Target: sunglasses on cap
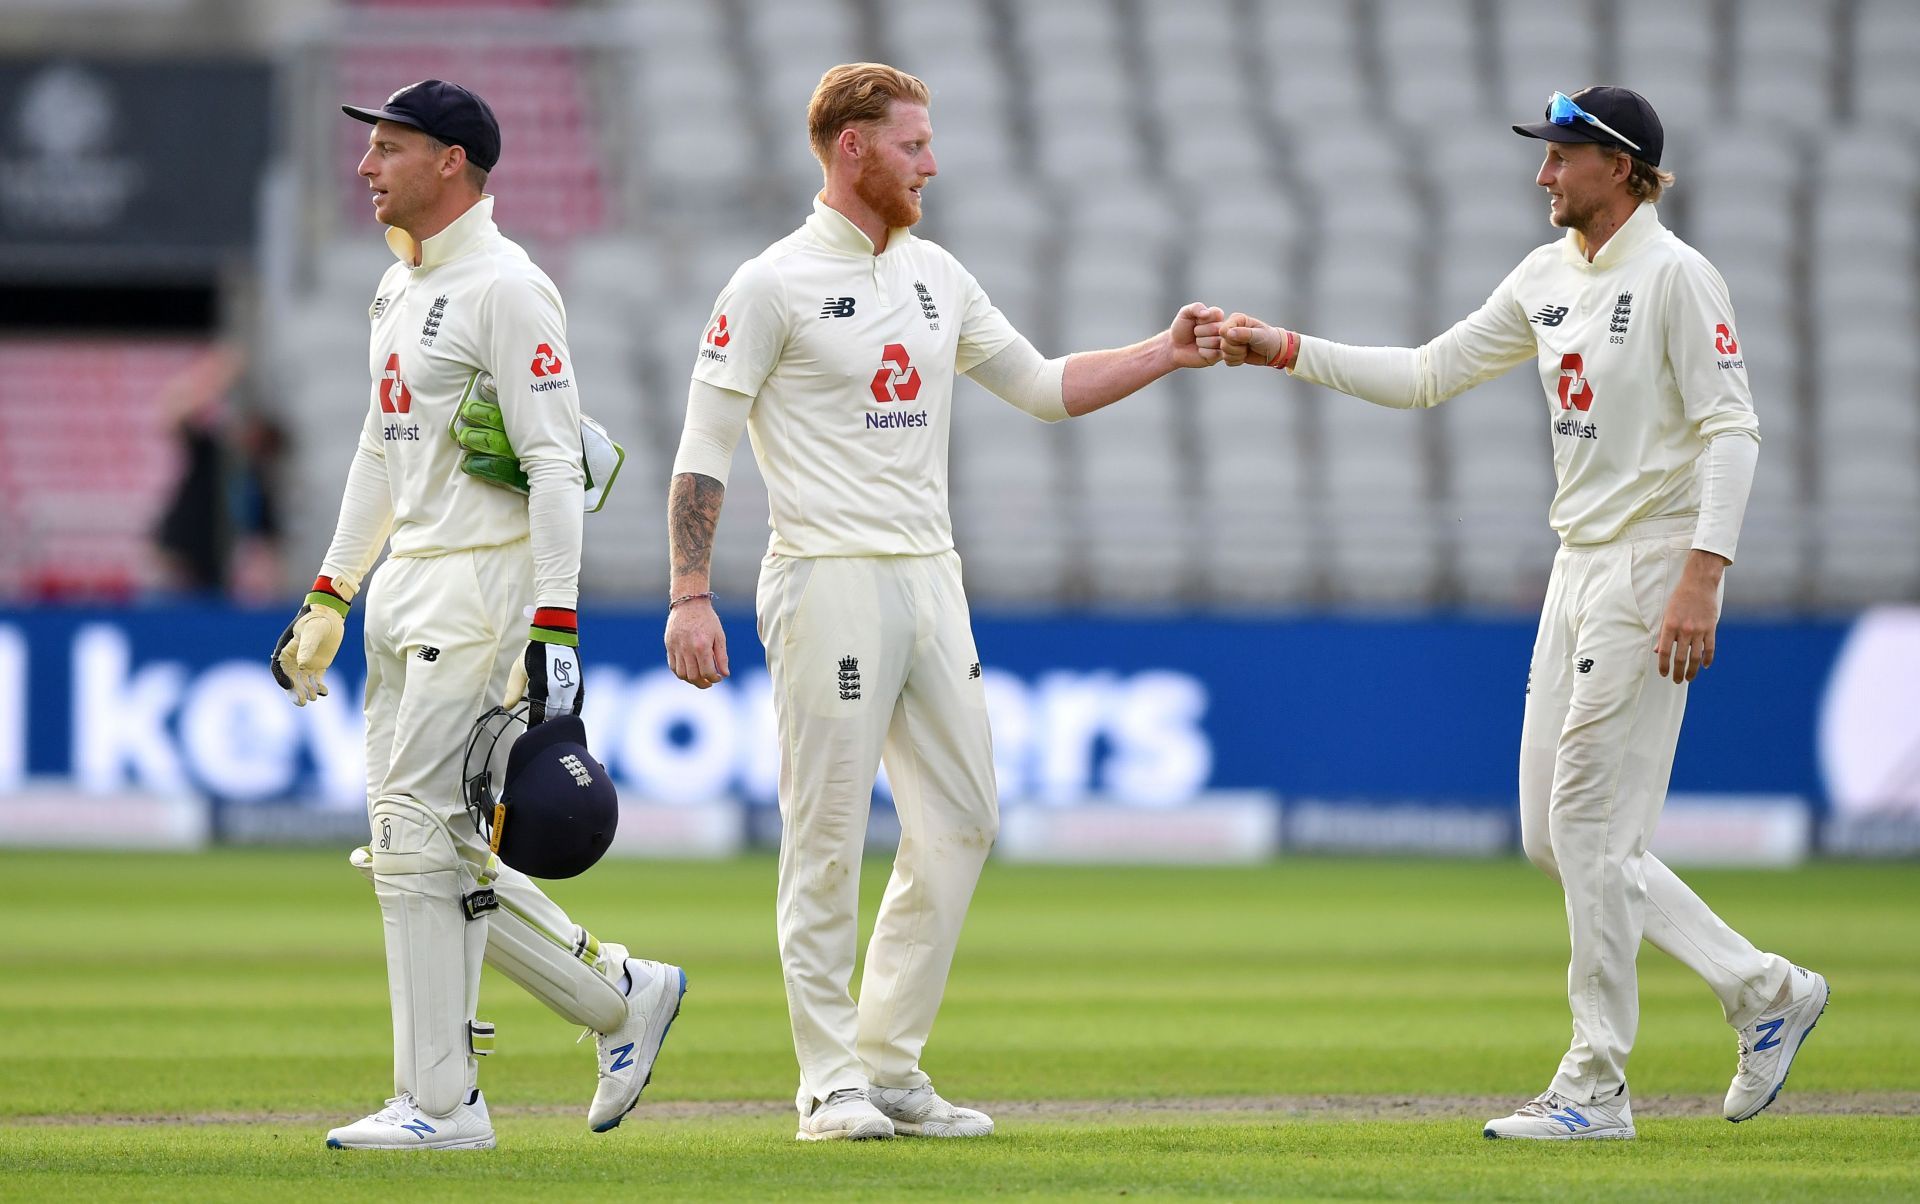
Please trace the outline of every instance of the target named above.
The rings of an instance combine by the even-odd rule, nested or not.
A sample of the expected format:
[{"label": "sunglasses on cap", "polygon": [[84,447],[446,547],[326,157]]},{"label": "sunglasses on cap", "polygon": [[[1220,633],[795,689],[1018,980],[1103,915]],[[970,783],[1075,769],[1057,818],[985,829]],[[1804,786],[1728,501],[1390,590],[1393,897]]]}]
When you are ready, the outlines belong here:
[{"label": "sunglasses on cap", "polygon": [[1556,91],[1550,95],[1546,112],[1547,121],[1559,126],[1570,126],[1577,121],[1586,121],[1615,141],[1636,152],[1641,151],[1641,147],[1584,109],[1563,93]]}]

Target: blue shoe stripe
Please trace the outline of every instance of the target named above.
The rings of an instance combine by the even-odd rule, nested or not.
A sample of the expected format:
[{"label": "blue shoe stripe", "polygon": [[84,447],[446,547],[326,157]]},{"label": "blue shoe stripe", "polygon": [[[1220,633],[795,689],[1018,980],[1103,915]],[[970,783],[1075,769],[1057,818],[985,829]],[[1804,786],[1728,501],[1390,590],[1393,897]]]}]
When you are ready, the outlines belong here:
[{"label": "blue shoe stripe", "polygon": [[[1790,1074],[1791,1057],[1789,1057],[1787,1068],[1764,1103],[1746,1116],[1731,1122],[1736,1123],[1755,1117],[1772,1105],[1784,1087],[1786,1081]],[[1829,984],[1827,999],[1823,1002],[1820,1010],[1794,1045],[1791,1055],[1796,1055],[1823,1016],[1832,999],[1832,992]]]},{"label": "blue shoe stripe", "polygon": [[[655,1051],[656,1060],[677,1017],[688,986],[688,977],[684,969],[681,969],[678,995],[674,1012],[661,1032],[660,1042]],[[624,1118],[625,1112],[592,1131],[603,1133],[618,1127]],[[651,1065],[646,1076],[642,1083],[640,1093],[636,1093],[634,1103],[629,1105],[628,1113],[637,1105],[639,1096],[651,1082]],[[622,1048],[629,1051],[633,1047],[630,1045]]]}]

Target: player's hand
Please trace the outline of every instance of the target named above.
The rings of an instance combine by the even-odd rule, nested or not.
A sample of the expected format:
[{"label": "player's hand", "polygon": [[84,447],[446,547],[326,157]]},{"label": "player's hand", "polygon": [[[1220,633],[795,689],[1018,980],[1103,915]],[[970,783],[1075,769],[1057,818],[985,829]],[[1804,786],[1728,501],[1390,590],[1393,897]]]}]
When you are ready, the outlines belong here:
[{"label": "player's hand", "polygon": [[1176,315],[1169,329],[1174,360],[1177,366],[1199,368],[1218,362],[1222,356],[1218,327],[1226,315],[1219,309],[1195,301],[1183,307]]},{"label": "player's hand", "polygon": [[525,697],[529,706],[527,721],[530,728],[562,714],[580,715],[584,697],[583,675],[577,645],[568,645],[535,638],[529,640],[521,658],[515,662],[509,674],[503,705],[511,710]]},{"label": "player's hand", "polygon": [[509,673],[503,705],[512,710],[524,697],[528,704],[527,723],[531,727],[562,715],[579,715],[584,701],[583,673],[578,646],[578,613],[570,607],[535,606],[526,648]]},{"label": "player's hand", "polygon": [[1689,682],[1713,663],[1721,577],[1727,562],[1715,554],[1696,549],[1691,551],[1680,581],[1671,595],[1656,645],[1658,674],[1678,684]]},{"label": "player's hand", "polygon": [[1250,362],[1260,365],[1269,364],[1281,350],[1284,342],[1284,331],[1243,313],[1235,312],[1224,320],[1221,330],[1223,360],[1230,366],[1238,366]]},{"label": "player's hand", "polygon": [[682,603],[669,611],[665,634],[665,645],[668,664],[675,676],[702,689],[707,689],[729,675],[725,634],[710,599],[700,598]]},{"label": "player's hand", "polygon": [[323,674],[337,653],[344,631],[344,614],[331,606],[310,601],[303,605],[278,639],[270,660],[270,668],[275,680],[289,695],[298,707],[328,694]]}]

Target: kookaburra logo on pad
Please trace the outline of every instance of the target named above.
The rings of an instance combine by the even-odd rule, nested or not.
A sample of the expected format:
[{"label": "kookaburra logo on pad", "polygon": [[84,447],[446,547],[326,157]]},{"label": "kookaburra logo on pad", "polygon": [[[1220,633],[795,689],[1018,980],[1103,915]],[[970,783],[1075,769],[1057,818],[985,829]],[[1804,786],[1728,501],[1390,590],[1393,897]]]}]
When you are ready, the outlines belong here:
[{"label": "kookaburra logo on pad", "polygon": [[592,775],[577,755],[567,754],[560,759],[560,763],[573,777],[577,786],[584,787],[591,785],[593,781]]}]

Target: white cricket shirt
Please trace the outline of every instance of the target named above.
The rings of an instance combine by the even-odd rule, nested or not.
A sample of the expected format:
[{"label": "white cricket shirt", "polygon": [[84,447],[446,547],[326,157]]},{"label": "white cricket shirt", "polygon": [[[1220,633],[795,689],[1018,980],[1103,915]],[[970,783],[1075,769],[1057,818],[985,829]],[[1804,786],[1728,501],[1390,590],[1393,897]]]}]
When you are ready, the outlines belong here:
[{"label": "white cricket shirt", "polygon": [[[1702,484],[1697,465],[1710,441],[1729,434],[1760,438],[1726,283],[1708,261],[1662,226],[1653,205],[1643,203],[1588,263],[1574,232],[1529,254],[1476,312],[1418,350],[1354,347],[1303,337],[1293,374],[1388,406],[1432,406],[1536,356],[1552,434],[1557,487],[1548,522],[1568,546],[1609,542],[1634,520],[1702,512]],[[1694,546],[1732,558],[1746,495],[1742,487],[1737,498],[1706,508]]]},{"label": "white cricket shirt", "polygon": [[[400,259],[383,276],[371,308],[369,405],[336,532],[322,571],[357,582],[376,557],[390,518],[393,557],[430,556],[532,538],[537,605],[573,607],[576,603],[584,484],[579,429],[580,408],[561,300],[552,282],[492,221],[493,198],[487,196],[444,230],[418,244],[420,263],[414,267],[415,242],[399,229],[388,229],[388,242]],[[449,427],[456,405],[476,370],[494,375],[506,432],[530,480],[529,497],[463,474]]]},{"label": "white cricket shirt", "polygon": [[969,371],[1019,339],[1017,333],[951,253],[902,229],[892,230],[881,254],[852,222],[817,198],[806,224],[739,268],[714,305],[699,351],[693,379],[754,398],[746,425],[770,497],[770,552],[797,557],[934,554],[954,547],[948,501],[949,422],[955,374]]}]

